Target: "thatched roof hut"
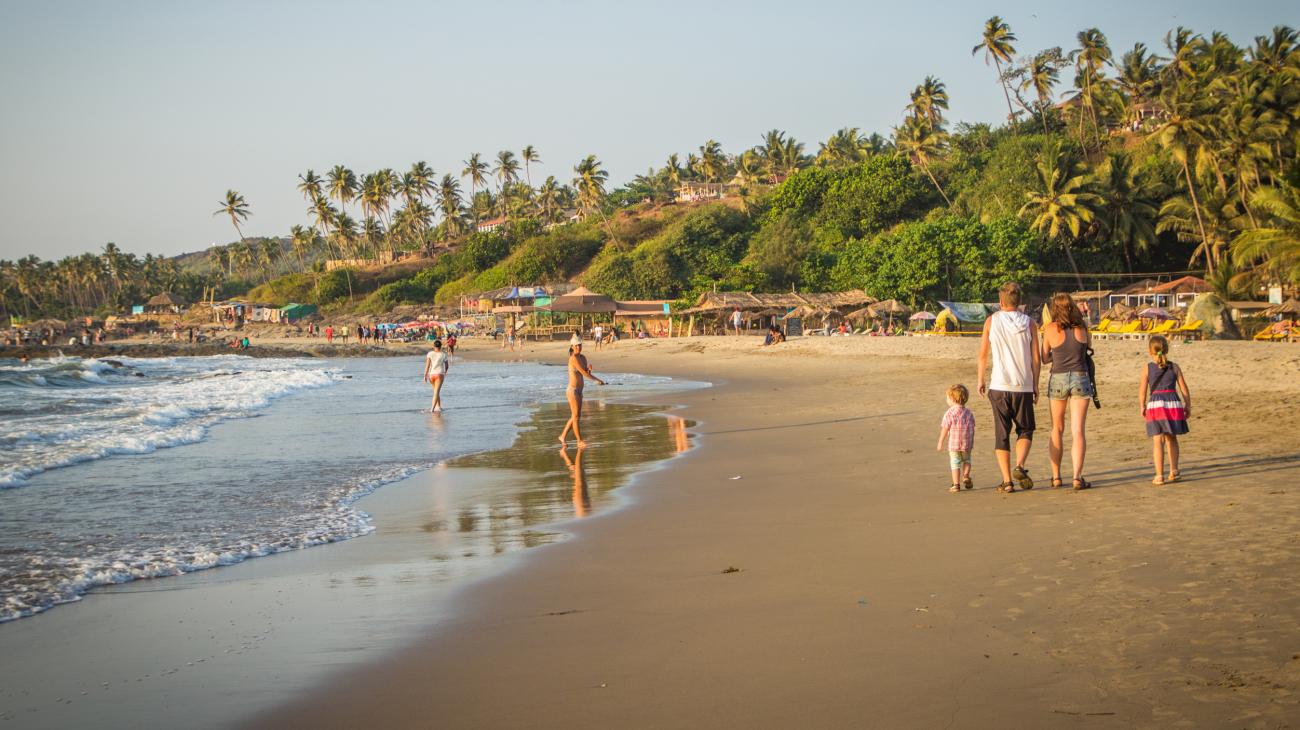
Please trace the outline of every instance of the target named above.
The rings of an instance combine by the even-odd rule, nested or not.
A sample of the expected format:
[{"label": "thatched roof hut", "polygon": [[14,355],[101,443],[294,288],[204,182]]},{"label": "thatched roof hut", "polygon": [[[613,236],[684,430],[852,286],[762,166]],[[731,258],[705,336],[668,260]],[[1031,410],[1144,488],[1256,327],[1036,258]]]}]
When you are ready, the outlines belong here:
[{"label": "thatched roof hut", "polygon": [[178,308],[187,306],[187,301],[175,294],[170,292],[163,292],[151,298],[146,304],[147,307],[154,308]]},{"label": "thatched roof hut", "polygon": [[807,307],[836,310],[851,307],[859,307],[876,302],[874,298],[858,289],[842,292],[818,293],[795,293],[706,292],[701,295],[692,308],[685,310],[684,314],[697,314],[712,313],[735,310],[754,311],[773,309],[787,310],[798,307]]}]

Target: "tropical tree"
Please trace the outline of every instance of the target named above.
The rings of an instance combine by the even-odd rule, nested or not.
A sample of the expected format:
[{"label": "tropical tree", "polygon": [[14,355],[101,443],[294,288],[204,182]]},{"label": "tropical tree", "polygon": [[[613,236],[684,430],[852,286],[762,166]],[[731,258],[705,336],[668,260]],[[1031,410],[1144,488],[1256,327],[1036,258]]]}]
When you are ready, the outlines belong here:
[{"label": "tropical tree", "polygon": [[[711,139],[699,147],[699,171],[705,182],[719,182],[726,171],[726,158],[719,143]],[[580,186],[578,194],[582,194]],[[576,181],[574,187],[578,187]]]},{"label": "tropical tree", "polygon": [[[1079,97],[1083,108],[1090,116],[1096,137],[1100,138],[1100,127],[1097,120],[1095,91],[1097,86],[1103,82],[1103,68],[1112,61],[1112,52],[1105,35],[1098,28],[1091,28],[1080,32],[1075,36],[1080,47],[1071,54],[1075,62],[1077,81],[1080,91]],[[1079,139],[1083,142],[1083,124],[1084,118],[1081,113],[1079,123]]]},{"label": "tropical tree", "polygon": [[1249,267],[1261,281],[1277,280],[1290,282],[1294,286],[1300,287],[1300,188],[1284,182],[1278,187],[1261,187],[1253,193],[1251,203],[1268,217],[1261,227],[1242,232],[1232,243],[1232,261],[1239,266]]},{"label": "tropical tree", "polygon": [[600,216],[605,225],[611,240],[617,244],[618,240],[602,208],[602,204],[606,195],[605,186],[608,180],[608,173],[597,158],[593,155],[589,155],[574,166],[575,177],[572,182],[573,186],[577,193],[578,202],[582,209],[589,212],[594,209]]},{"label": "tropical tree", "polygon": [[911,93],[907,109],[913,117],[924,121],[931,130],[937,130],[942,126],[943,114],[949,109],[949,96],[944,83],[933,76],[927,76]]},{"label": "tropical tree", "polygon": [[312,170],[308,169],[305,173],[299,175],[298,189],[305,199],[309,201],[314,201],[321,197],[325,181],[321,178]]},{"label": "tropical tree", "polygon": [[1134,164],[1132,158],[1123,152],[1112,151],[1097,169],[1092,182],[1098,196],[1097,218],[1107,235],[1121,247],[1128,270],[1132,272],[1134,255],[1144,253],[1152,248],[1157,242],[1156,226],[1160,197],[1163,192],[1157,180]]},{"label": "tropical tree", "polygon": [[238,234],[240,242],[244,239],[240,225],[240,221],[246,221],[251,214],[250,208],[246,202],[243,195],[234,190],[228,190],[223,200],[219,203],[221,207],[213,213],[214,216],[225,215],[229,217]]},{"label": "tropical tree", "polygon": [[1019,211],[1019,217],[1028,220],[1031,228],[1047,240],[1061,242],[1079,288],[1083,289],[1083,283],[1073,256],[1072,241],[1078,239],[1095,216],[1098,197],[1088,189],[1086,178],[1062,152],[1056,144],[1040,155],[1036,166],[1037,188],[1025,193],[1026,201]]},{"label": "tropical tree", "polygon": [[[1167,85],[1161,99],[1166,115],[1161,123],[1152,131],[1149,138],[1168,152],[1180,166],[1183,173],[1189,203],[1197,224],[1202,247],[1206,247],[1207,235],[1204,218],[1191,168],[1200,156],[1200,151],[1205,141],[1201,110],[1202,100],[1189,95],[1188,84],[1174,82]],[[1213,273],[1213,257],[1207,257],[1208,272]]]},{"label": "tropical tree", "polygon": [[448,238],[460,235],[465,232],[466,228],[463,213],[464,204],[462,199],[459,181],[448,174],[443,176],[436,192],[438,206],[443,218],[443,226],[444,236]]},{"label": "tropical tree", "polygon": [[525,170],[525,175],[529,188],[532,188],[530,169],[530,164],[542,164],[537,151],[534,146],[530,144],[525,146],[521,152],[520,158],[523,162]]},{"label": "tropical tree", "polygon": [[335,165],[327,175],[327,187],[329,191],[329,195],[339,203],[341,213],[345,213],[347,204],[355,198],[358,190],[358,183],[355,173],[342,165]]},{"label": "tropical tree", "polygon": [[1011,63],[1015,53],[1014,43],[1017,39],[1006,22],[998,16],[993,16],[985,22],[981,43],[972,48],[972,56],[984,50],[986,66],[992,60],[998,75],[999,82],[1002,87],[1008,108],[1008,120],[1014,120],[1015,114],[1011,101],[1009,88],[1006,80],[1003,76],[1002,63]]},{"label": "tropical tree", "polygon": [[943,155],[948,142],[948,137],[941,127],[937,129],[929,125],[925,117],[917,116],[906,117],[903,125],[895,128],[894,133],[895,146],[898,152],[906,156],[920,167],[951,209],[954,205],[930,169],[932,161]]},{"label": "tropical tree", "polygon": [[[482,161],[480,153],[472,153],[468,159],[463,162],[465,166],[462,171],[461,177],[470,179],[471,189],[471,201],[476,195],[478,187],[485,185],[489,167],[487,163]],[[477,215],[474,222],[477,223]]]}]

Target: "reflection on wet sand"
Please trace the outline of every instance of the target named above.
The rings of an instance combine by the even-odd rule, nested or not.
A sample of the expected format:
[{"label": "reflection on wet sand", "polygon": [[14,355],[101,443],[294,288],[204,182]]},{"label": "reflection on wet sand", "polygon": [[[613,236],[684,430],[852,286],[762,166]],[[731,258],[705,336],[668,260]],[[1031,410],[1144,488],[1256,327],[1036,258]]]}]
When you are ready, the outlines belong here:
[{"label": "reflection on wet sand", "polygon": [[567,404],[547,404],[536,410],[509,448],[464,456],[445,463],[446,486],[455,494],[455,484],[469,477],[485,483],[472,491],[474,498],[448,505],[452,510],[432,521],[451,527],[454,532],[440,532],[442,554],[451,559],[497,554],[553,542],[559,535],[544,526],[571,517],[586,517],[607,506],[612,492],[627,482],[632,474],[650,464],[690,449],[690,423],[679,417],[664,414],[656,407],[591,401],[584,414],[584,432],[589,445],[582,449],[559,450],[554,439],[568,417]]}]

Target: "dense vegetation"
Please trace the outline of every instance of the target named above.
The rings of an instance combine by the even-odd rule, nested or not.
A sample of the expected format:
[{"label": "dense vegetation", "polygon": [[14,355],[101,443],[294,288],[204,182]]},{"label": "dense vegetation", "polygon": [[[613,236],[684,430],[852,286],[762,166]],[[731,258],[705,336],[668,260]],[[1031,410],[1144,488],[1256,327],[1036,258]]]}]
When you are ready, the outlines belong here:
[{"label": "dense vegetation", "polygon": [[[812,151],[780,130],[772,130],[754,147],[731,155],[712,139],[682,160],[676,153],[619,189],[607,192],[608,175],[594,155],[579,161],[568,185],[551,176],[534,188],[530,170],[542,162],[534,148],[500,152],[492,162],[471,154],[460,173],[439,177],[422,161],[403,174],[386,169],[358,176],[340,164],[321,176],[308,169],[298,181],[311,220],[280,240],[248,241],[241,228],[252,212],[241,194],[229,190],[215,214],[229,217],[241,242],[210,250],[206,264],[183,269],[167,259],[125,257],[114,248],[53,263],[30,258],[0,262],[0,313],[57,314],[120,307],[158,289],[194,292],[210,285],[226,293],[262,279],[257,296],[351,305],[374,313],[401,303],[454,302],[461,295],[501,286],[575,279],[621,298],[688,298],[709,287],[761,290],[861,287],[876,297],[983,299],[1000,279],[1013,275],[1046,290],[1062,283],[1039,272],[1070,273],[1073,287],[1129,272],[1202,270],[1222,294],[1238,297],[1268,283],[1300,286],[1300,45],[1295,30],[1281,26],[1242,49],[1218,32],[1203,36],[1181,27],[1166,34],[1159,55],[1142,43],[1118,53],[1095,27],[1079,32],[1075,49],[1052,48],[1021,55],[1009,24],[994,16],[972,52],[988,62],[1009,114],[1005,125],[949,124],[949,91],[938,77],[926,77],[912,92],[905,116],[888,137],[842,128]],[[370,258],[386,251],[420,251],[436,260],[425,269],[390,280],[363,272],[320,272],[321,257]],[[728,200],[690,205],[672,203],[686,181],[726,186]],[[473,233],[476,222],[500,218],[506,222],[493,233]],[[1059,100],[1056,95],[1064,73],[1073,78]]]}]

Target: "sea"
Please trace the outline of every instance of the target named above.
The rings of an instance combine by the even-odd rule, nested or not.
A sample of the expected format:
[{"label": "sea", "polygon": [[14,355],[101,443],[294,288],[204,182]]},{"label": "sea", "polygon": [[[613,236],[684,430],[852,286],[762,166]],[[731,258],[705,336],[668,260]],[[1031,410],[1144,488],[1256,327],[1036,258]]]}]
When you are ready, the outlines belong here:
[{"label": "sea", "polygon": [[[462,455],[506,448],[518,437],[537,405],[562,401],[566,375],[561,368],[526,362],[454,362],[444,392],[445,414],[431,414],[421,358],[275,359],[227,355],[203,357],[0,360],[0,622],[13,622],[81,599],[95,587],[208,570],[264,556],[362,537],[376,528],[369,515],[355,506],[358,499],[384,486]],[[611,392],[652,396],[699,385],[637,374],[613,374]]]}]

